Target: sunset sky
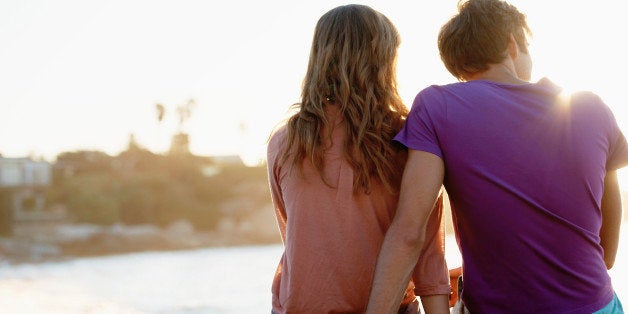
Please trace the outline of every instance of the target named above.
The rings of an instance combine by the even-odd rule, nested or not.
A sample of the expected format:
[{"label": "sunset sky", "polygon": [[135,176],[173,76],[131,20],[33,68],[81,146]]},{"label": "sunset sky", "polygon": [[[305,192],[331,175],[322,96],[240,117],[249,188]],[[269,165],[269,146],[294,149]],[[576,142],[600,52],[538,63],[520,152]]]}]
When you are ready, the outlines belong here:
[{"label": "sunset sky", "polygon": [[[94,149],[116,154],[125,148],[130,134],[134,134],[139,143],[154,151],[161,152],[167,150],[171,136],[176,129],[175,107],[193,98],[197,105],[184,129],[190,133],[192,153],[204,155],[238,154],[252,162],[264,155],[266,140],[273,126],[283,118],[289,106],[298,101],[315,24],[320,15],[344,1],[156,1],[152,0],[50,1],[3,0],[0,5],[0,154],[11,157],[29,156],[42,157],[52,161],[59,152],[82,149]],[[586,89],[598,93],[613,110],[624,132],[628,132],[628,104],[624,77],[628,70],[627,51],[623,42],[628,25],[621,1],[522,1],[510,1],[526,13],[534,34],[530,49],[534,63],[533,81],[546,76],[571,91]],[[360,1],[387,15],[397,26],[403,41],[399,51],[398,76],[400,93],[408,105],[419,90],[429,85],[455,82],[440,62],[435,43],[438,29],[456,10],[456,1]],[[163,103],[167,109],[164,123],[156,123],[155,103]]]}]

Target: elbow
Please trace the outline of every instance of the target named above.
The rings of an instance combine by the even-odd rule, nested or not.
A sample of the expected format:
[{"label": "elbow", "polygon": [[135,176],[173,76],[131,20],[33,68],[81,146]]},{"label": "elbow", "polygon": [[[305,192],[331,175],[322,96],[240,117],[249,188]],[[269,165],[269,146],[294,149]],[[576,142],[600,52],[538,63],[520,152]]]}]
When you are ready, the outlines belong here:
[{"label": "elbow", "polygon": [[610,270],[614,265],[615,261],[614,259],[606,258],[604,259],[607,270]]},{"label": "elbow", "polygon": [[419,250],[423,245],[425,241],[425,232],[421,232],[421,228],[417,228],[416,226],[406,226],[404,229],[403,226],[397,230],[397,238],[399,239],[398,243],[404,247],[410,250]]},{"label": "elbow", "polygon": [[422,247],[425,240],[425,238],[424,234],[421,234],[415,233],[413,234],[408,234],[404,235],[402,239],[402,243],[409,248],[415,249],[420,248]]}]

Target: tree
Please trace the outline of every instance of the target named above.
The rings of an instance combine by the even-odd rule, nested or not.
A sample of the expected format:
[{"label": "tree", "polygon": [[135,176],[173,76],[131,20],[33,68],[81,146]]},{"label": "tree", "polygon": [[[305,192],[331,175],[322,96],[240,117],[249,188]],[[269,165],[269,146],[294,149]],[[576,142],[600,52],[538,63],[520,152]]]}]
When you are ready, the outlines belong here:
[{"label": "tree", "polygon": [[156,105],[156,109],[157,119],[158,123],[161,123],[163,120],[165,116],[166,111],[164,105],[160,103],[157,103]]},{"label": "tree", "polygon": [[177,106],[176,111],[178,118],[178,129],[177,133],[173,135],[171,143],[170,153],[173,154],[186,155],[190,153],[189,148],[189,136],[183,129],[186,121],[190,119],[193,110],[196,106],[196,103],[194,99],[190,99],[185,103]]},{"label": "tree", "polygon": [[0,237],[8,237],[13,235],[13,209],[12,202],[13,198],[10,189],[0,188]]},{"label": "tree", "polygon": [[193,110],[196,106],[196,103],[194,99],[190,99],[184,104],[182,104],[177,107],[176,110],[178,117],[179,121],[178,126],[178,132],[181,133],[183,132],[183,127],[185,123],[191,116]]}]

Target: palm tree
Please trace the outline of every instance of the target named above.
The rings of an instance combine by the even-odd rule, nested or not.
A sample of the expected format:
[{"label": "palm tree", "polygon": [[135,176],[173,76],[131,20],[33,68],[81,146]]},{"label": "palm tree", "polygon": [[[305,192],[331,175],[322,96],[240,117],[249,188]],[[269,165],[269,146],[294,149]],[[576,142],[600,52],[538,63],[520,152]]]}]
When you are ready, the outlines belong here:
[{"label": "palm tree", "polygon": [[176,111],[178,118],[178,130],[176,134],[172,137],[170,152],[178,154],[189,154],[189,136],[183,129],[186,121],[190,119],[193,110],[196,106],[195,100],[191,98],[185,103],[177,106]]}]

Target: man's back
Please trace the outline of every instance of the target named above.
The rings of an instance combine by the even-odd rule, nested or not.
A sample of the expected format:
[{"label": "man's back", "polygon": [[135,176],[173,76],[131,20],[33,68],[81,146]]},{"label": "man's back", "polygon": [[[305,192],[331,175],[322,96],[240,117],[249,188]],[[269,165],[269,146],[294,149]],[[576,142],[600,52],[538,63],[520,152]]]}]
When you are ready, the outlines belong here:
[{"label": "man's back", "polygon": [[611,113],[598,97],[589,93],[576,94],[570,99],[560,96],[559,89],[546,80],[533,84],[511,85],[480,80],[427,88],[418,95],[405,128],[396,138],[411,149],[431,152],[441,157],[445,164],[446,173],[444,181],[454,210],[455,226],[464,261],[465,290],[462,297],[471,312],[481,313],[508,312],[560,313],[568,310],[574,313],[591,313],[611,301],[613,293],[599,241],[601,221],[600,205],[606,171],[614,166],[613,151],[619,139],[623,140]]}]

